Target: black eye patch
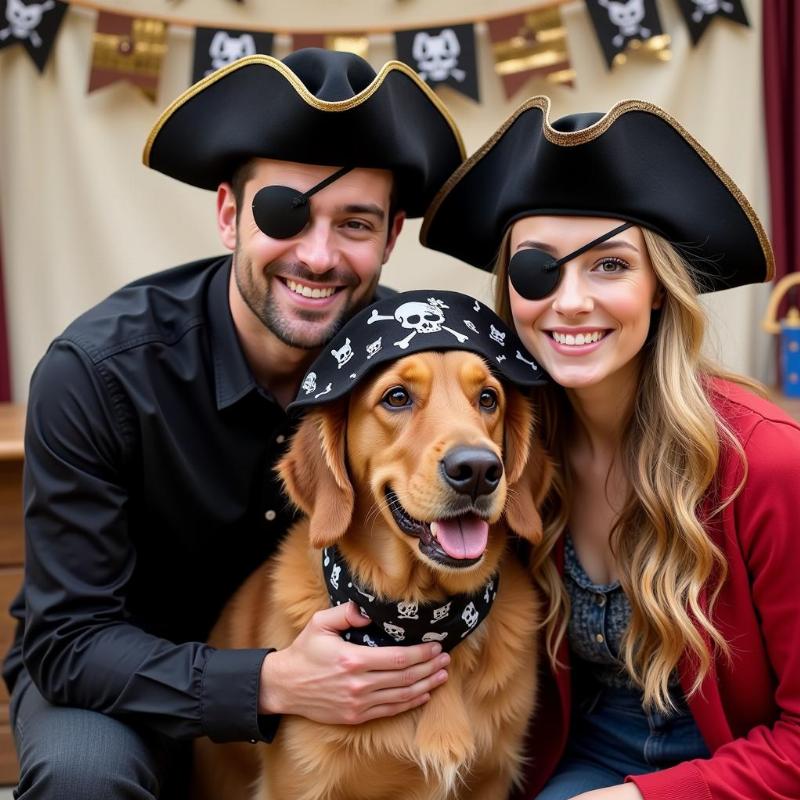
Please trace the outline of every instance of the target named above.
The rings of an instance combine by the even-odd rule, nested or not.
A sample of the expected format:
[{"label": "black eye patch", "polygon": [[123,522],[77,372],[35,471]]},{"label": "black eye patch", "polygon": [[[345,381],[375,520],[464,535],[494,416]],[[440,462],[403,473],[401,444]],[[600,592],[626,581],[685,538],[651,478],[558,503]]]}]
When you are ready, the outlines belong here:
[{"label": "black eye patch", "polygon": [[272,238],[279,239],[291,238],[301,232],[307,224],[310,218],[310,210],[307,199],[304,194],[290,187],[278,185],[262,187],[254,196],[252,206],[254,221],[261,231]]},{"label": "black eye patch", "polygon": [[513,287],[523,298],[532,300],[545,298],[556,289],[561,277],[561,271],[559,263],[547,252],[532,248],[518,251],[510,260],[508,268],[508,275]]},{"label": "black eye patch", "polygon": [[520,250],[513,255],[508,264],[508,277],[516,292],[526,299],[531,300],[543,299],[553,293],[557,287],[562,276],[562,268],[564,264],[628,228],[632,227],[633,223],[627,222],[559,259],[540,249],[528,248]]},{"label": "black eye patch", "polygon": [[350,171],[353,167],[343,167],[304,193],[289,186],[273,185],[263,187],[255,194],[252,204],[252,211],[255,223],[264,234],[275,239],[289,239],[301,233],[310,220],[310,206],[308,200],[311,196]]}]

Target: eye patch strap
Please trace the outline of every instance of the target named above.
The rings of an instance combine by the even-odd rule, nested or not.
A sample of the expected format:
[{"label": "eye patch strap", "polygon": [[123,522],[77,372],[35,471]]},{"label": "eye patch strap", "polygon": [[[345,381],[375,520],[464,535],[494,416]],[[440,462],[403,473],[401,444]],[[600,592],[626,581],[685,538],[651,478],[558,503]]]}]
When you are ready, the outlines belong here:
[{"label": "eye patch strap", "polygon": [[627,229],[633,226],[632,222],[627,222],[593,240],[581,247],[557,260],[553,261],[544,267],[545,271],[552,271],[559,268],[563,264],[578,256]]},{"label": "eye patch strap", "polygon": [[292,206],[296,208],[307,203],[308,199],[314,194],[326,187],[353,169],[353,167],[343,167],[332,174],[304,193],[299,193],[292,201]]}]

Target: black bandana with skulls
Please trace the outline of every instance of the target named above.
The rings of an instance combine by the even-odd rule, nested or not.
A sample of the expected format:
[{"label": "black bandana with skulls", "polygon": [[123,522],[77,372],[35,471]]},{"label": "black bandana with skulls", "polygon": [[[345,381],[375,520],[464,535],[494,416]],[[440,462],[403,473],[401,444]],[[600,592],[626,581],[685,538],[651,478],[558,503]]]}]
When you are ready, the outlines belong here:
[{"label": "black bandana with skulls", "polygon": [[500,575],[495,575],[475,593],[454,595],[440,602],[422,604],[408,601],[386,601],[372,594],[370,589],[357,584],[346,562],[336,547],[327,547],[322,552],[322,565],[331,604],[339,605],[351,600],[359,606],[363,614],[371,619],[371,625],[359,628],[351,628],[342,634],[343,638],[353,643],[372,647],[401,645],[405,646],[428,642],[438,641],[444,651],[449,651],[475,631],[488,614],[496,597]]},{"label": "black bandana with skulls", "polygon": [[543,384],[549,381],[546,373],[522,344],[513,329],[509,328],[493,310],[475,298],[457,292],[433,290],[416,290],[396,294],[375,303],[354,316],[322,350],[305,375],[296,398],[288,409],[292,411],[330,402],[347,394],[378,365],[421,351],[467,350],[481,356],[496,375],[522,388]]}]

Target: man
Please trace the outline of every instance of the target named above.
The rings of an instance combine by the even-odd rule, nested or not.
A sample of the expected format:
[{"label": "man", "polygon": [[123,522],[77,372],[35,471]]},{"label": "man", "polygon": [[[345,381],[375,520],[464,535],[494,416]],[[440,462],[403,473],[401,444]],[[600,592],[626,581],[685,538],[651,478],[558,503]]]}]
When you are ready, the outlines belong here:
[{"label": "man", "polygon": [[204,734],[217,741],[271,741],[283,712],[332,723],[356,723],[401,712],[423,702],[444,677],[447,658],[430,645],[374,650],[345,643],[337,632],[362,622],[357,610],[347,605],[322,612],[286,650],[216,651],[202,643],[227,596],[273,549],[293,518],[272,469],[285,447],[292,425],[284,410],[310,361],[344,321],[370,301],[406,215],[418,216],[464,155],[461,140],[445,109],[420,79],[404,65],[390,62],[377,76],[365,61],[350,54],[306,49],[281,61],[258,55],[233,63],[186,91],[162,116],[145,145],[144,163],[179,180],[217,191],[217,222],[222,242],[234,255],[190,264],[132,282],[80,317],[52,345],[33,374],[26,427],[26,578],[12,611],[21,623],[5,665],[21,771],[19,798],[145,798],[173,796],[180,790],[173,761],[179,743]]}]

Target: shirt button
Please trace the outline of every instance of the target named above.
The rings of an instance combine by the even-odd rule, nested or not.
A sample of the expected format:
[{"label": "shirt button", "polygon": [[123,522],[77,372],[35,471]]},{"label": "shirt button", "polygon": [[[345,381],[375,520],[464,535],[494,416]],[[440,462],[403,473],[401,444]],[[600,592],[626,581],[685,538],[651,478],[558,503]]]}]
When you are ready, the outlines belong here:
[{"label": "shirt button", "polygon": [[603,607],[606,603],[606,596],[603,594],[596,594],[594,598],[595,602],[598,606]]},{"label": "shirt button", "polygon": [[280,434],[276,437],[276,441],[279,445],[280,444],[284,443],[286,439],[285,435],[281,434]]},{"label": "shirt button", "polygon": [[265,512],[264,516],[266,520],[271,522],[275,520],[277,515],[275,511],[271,509]]},{"label": "shirt button", "polygon": [[604,635],[599,633],[595,635],[595,639],[597,643],[603,643],[604,641]]}]

